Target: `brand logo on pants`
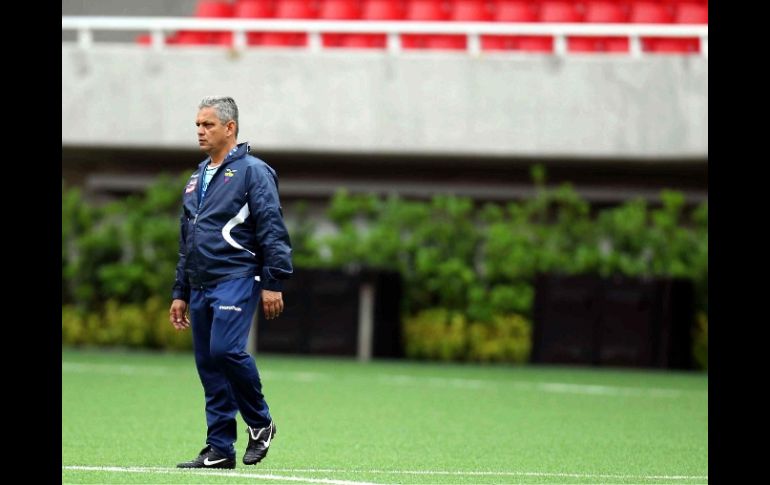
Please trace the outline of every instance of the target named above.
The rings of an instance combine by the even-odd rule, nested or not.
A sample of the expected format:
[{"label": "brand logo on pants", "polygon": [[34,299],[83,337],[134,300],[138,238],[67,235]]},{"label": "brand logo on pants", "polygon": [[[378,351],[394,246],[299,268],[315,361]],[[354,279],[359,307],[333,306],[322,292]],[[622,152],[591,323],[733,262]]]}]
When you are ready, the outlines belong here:
[{"label": "brand logo on pants", "polygon": [[233,305],[226,306],[222,305],[220,305],[218,310],[233,311],[241,312],[242,310],[241,308]]}]

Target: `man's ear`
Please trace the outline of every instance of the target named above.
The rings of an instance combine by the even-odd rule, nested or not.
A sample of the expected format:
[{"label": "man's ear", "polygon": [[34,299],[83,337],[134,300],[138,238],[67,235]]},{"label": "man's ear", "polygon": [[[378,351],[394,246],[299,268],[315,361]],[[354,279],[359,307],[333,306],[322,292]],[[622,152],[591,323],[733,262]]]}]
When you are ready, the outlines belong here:
[{"label": "man's ear", "polygon": [[235,134],[236,124],[234,120],[231,120],[226,123],[226,126],[230,133],[227,134]]}]

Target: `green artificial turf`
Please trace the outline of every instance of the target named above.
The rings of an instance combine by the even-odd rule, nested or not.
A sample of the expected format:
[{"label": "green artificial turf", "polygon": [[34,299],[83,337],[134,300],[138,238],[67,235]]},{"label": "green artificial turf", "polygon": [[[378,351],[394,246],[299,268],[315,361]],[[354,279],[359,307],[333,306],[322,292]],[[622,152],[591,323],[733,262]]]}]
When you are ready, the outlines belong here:
[{"label": "green artificial turf", "polygon": [[203,393],[191,354],[62,350],[62,483],[408,483],[498,483],[579,484],[596,483],[691,484],[708,482],[708,374],[591,368],[442,364],[405,361],[359,362],[343,359],[257,355],[265,394],[278,430],[265,460],[256,466],[245,466],[240,462],[246,443],[245,425],[239,416],[239,439],[236,443],[238,465],[235,470],[178,470],[174,464],[193,458],[204,445],[206,434]]}]

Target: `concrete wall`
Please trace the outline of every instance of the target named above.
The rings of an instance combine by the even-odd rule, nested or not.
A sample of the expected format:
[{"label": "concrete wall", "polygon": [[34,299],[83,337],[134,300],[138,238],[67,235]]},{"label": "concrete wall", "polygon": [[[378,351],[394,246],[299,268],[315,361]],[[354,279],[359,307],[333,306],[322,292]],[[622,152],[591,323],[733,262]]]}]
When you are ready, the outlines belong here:
[{"label": "concrete wall", "polygon": [[62,15],[119,16],[124,15],[137,16],[188,16],[192,15],[199,0],[62,0]]},{"label": "concrete wall", "polygon": [[[198,0],[62,0],[62,15],[73,16],[131,16],[190,17],[194,13]],[[142,31],[95,31],[94,38],[101,41],[132,43],[137,35],[147,33]],[[72,42],[76,40],[76,34],[72,31],[62,31],[62,41]]]},{"label": "concrete wall", "polygon": [[117,146],[163,148],[197,148],[194,123],[199,98],[212,94],[233,95],[241,109],[240,141],[247,140],[258,150],[330,152],[493,155],[538,157],[678,158],[702,161],[708,157],[708,61],[696,56],[658,56],[637,60],[622,56],[569,57],[564,59],[533,55],[485,55],[477,58],[455,53],[411,53],[394,57],[381,52],[324,52],[319,54],[255,49],[238,54],[220,48],[172,48],[158,52],[132,45],[98,44],[86,52],[68,43],[62,43],[62,145],[67,146]]}]

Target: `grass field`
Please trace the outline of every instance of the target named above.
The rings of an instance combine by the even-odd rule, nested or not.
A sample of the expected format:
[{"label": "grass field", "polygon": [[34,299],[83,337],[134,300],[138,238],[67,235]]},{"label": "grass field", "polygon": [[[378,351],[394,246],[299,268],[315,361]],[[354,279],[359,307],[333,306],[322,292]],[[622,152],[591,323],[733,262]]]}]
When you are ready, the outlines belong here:
[{"label": "grass field", "polygon": [[192,355],[62,350],[62,483],[294,483],[354,484],[371,483],[433,484],[437,483],[582,484],[692,484],[708,482],[708,378],[706,374],[554,367],[447,365],[399,361],[362,364],[346,359],[257,356],[265,392],[278,432],[264,461],[255,467],[240,463],[246,443],[245,426],[239,416],[238,465],[235,470],[178,470],[175,463],[193,458],[204,445],[206,433],[203,394]]}]

